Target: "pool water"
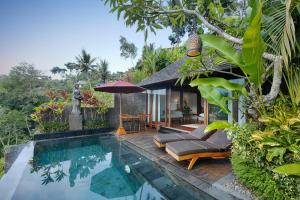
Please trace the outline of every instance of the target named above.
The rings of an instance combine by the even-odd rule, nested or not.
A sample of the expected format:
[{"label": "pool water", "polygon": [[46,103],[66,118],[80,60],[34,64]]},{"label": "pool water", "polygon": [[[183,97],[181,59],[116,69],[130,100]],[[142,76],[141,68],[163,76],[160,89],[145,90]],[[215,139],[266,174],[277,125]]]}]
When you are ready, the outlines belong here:
[{"label": "pool water", "polygon": [[147,200],[180,199],[184,200],[203,199],[211,199],[211,197],[207,196],[202,193],[173,175],[162,170],[158,165],[142,156],[138,153],[116,139],[114,136],[107,135],[105,136],[94,136],[41,142],[37,142],[34,147],[34,153],[33,157],[27,165],[25,170],[12,198],[15,200],[64,200],[68,199],[73,200],[95,200],[110,199]]}]

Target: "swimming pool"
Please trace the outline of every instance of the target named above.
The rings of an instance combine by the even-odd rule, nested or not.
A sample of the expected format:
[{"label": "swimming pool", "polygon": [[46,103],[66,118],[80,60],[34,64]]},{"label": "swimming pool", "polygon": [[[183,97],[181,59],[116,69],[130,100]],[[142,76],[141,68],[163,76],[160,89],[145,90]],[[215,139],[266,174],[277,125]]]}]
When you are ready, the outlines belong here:
[{"label": "swimming pool", "polygon": [[173,199],[191,200],[196,199],[213,199],[209,196],[204,194],[178,178],[171,173],[166,172],[155,163],[147,159],[118,140],[111,134],[68,139],[50,140],[35,143],[32,151],[32,155],[28,162],[24,162],[23,171],[15,188],[9,198],[15,200],[31,200],[35,199],[44,200],[64,200],[68,199],[77,200],[126,199],[146,200]]}]

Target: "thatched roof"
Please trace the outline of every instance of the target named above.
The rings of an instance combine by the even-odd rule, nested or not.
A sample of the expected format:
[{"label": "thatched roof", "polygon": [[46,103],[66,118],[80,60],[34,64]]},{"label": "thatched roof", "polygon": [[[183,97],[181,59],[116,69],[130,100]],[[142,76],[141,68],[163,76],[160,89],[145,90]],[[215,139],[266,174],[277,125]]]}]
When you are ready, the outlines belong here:
[{"label": "thatched roof", "polygon": [[[172,81],[176,81],[180,76],[179,70],[180,68],[185,62],[188,58],[189,57],[184,57],[184,58],[173,63],[169,65],[163,69],[153,74],[148,78],[144,80],[140,83],[138,85],[146,88],[151,85],[167,82]],[[224,70],[232,68],[233,66],[229,64],[225,64],[225,63],[215,67],[215,69],[222,70]]]},{"label": "thatched roof", "polygon": [[179,72],[179,68],[185,63],[186,58],[179,60],[171,64],[159,71],[153,74],[148,78],[139,83],[140,86],[145,86],[168,81],[173,80],[177,80],[180,76]]}]

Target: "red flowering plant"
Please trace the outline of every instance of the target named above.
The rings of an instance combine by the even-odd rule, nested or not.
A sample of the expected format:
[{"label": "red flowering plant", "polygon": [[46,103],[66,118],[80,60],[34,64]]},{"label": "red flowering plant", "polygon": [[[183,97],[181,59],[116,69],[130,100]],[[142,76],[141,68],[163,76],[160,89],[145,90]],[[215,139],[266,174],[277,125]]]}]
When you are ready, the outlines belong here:
[{"label": "red flowering plant", "polygon": [[93,93],[90,91],[83,91],[82,94],[82,105],[85,118],[90,120],[95,121],[103,120],[104,116],[104,113],[106,113],[109,107],[103,99],[96,95],[98,93]]},{"label": "red flowering plant", "polygon": [[[48,90],[47,95],[49,97],[50,101],[34,108],[34,112],[31,116],[32,120],[38,123],[38,129],[42,131],[45,131],[45,126],[51,122],[52,124],[55,123],[66,123],[64,118],[63,120],[63,112],[67,103],[69,98],[69,94],[65,91],[57,91],[59,92],[53,91],[49,91]],[[58,125],[61,127],[61,124]]]},{"label": "red flowering plant", "polygon": [[82,93],[82,101],[83,107],[91,107],[95,108],[98,107],[100,102],[99,101],[92,93],[91,91],[85,91],[83,92]]}]

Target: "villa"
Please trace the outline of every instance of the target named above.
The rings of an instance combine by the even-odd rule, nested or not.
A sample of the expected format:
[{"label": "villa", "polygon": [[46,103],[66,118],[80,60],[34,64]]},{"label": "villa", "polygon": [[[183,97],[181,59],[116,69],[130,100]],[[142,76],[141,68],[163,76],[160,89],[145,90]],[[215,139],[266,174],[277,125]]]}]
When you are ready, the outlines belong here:
[{"label": "villa", "polygon": [[[197,125],[202,124],[208,124],[213,121],[218,120],[227,120],[230,122],[235,121],[241,124],[245,123],[246,119],[243,113],[243,100],[242,96],[238,101],[228,101],[228,109],[232,112],[231,116],[221,112],[219,108],[208,103],[206,99],[202,98],[198,89],[190,86],[187,80],[183,84],[177,83],[180,76],[179,70],[183,63],[184,65],[186,58],[173,63],[160,71],[155,73],[147,79],[141,82],[139,85],[147,89],[146,94],[146,113],[152,117],[150,121],[154,124],[161,123],[163,126],[186,130],[191,130],[197,128]],[[219,72],[210,73],[210,77],[221,77],[230,80],[235,83],[245,84],[244,80],[227,74],[223,74]],[[236,69],[228,64],[223,64],[216,67],[217,71],[231,71]],[[224,90],[228,97],[232,97],[232,92]],[[189,109],[185,112],[185,105]]]},{"label": "villa", "polygon": [[0,1],[1,20],[0,57],[0,200],[238,200],[274,200],[300,200],[300,1],[262,0],[222,1],[161,0],[140,1],[132,0],[72,1],[68,0],[52,1]]}]

